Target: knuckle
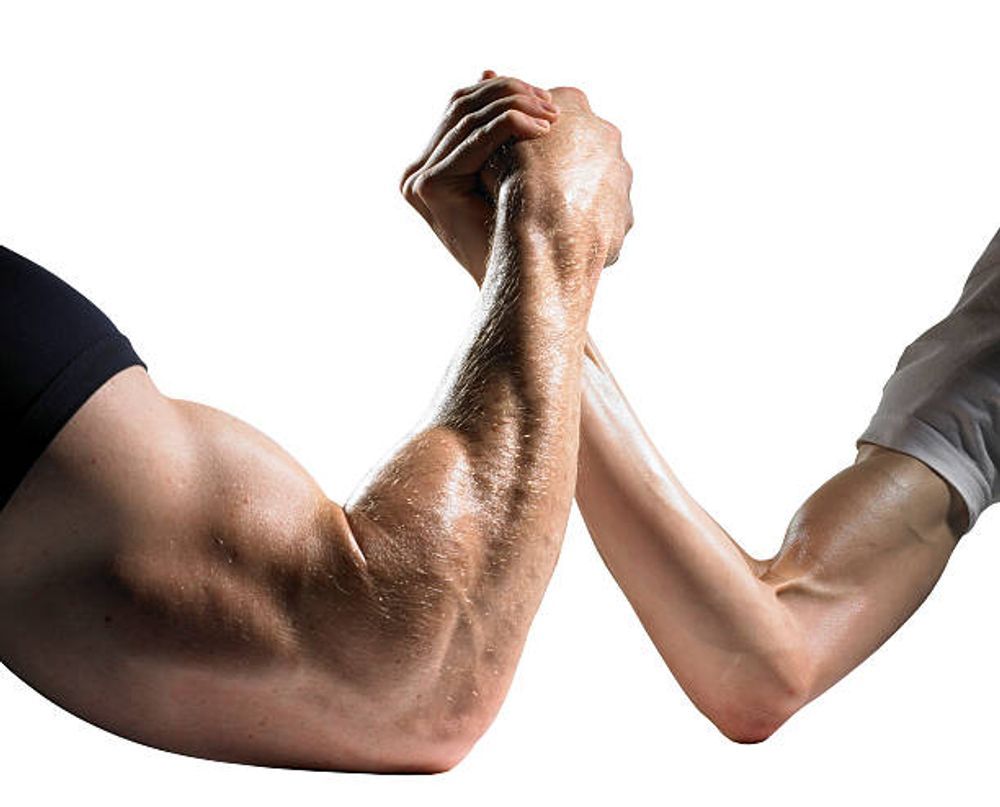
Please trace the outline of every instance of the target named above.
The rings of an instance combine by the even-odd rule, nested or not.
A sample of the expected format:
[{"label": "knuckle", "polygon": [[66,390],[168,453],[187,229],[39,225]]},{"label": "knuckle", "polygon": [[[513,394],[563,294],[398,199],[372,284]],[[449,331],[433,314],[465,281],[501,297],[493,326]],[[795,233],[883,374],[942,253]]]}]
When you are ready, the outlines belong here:
[{"label": "knuckle", "polygon": [[429,172],[425,171],[416,175],[411,187],[412,192],[417,197],[425,201],[433,197],[436,187],[433,178]]},{"label": "knuckle", "polygon": [[511,108],[516,96],[503,96],[491,101],[487,104],[476,111],[476,120],[481,125],[495,119]]},{"label": "knuckle", "polygon": [[455,128],[457,132],[462,133],[471,131],[478,123],[481,117],[481,113],[475,112],[468,112],[462,116],[456,125]]},{"label": "knuckle", "polygon": [[446,120],[455,120],[462,117],[466,114],[468,107],[468,97],[463,95],[452,100],[447,107],[445,113]]},{"label": "knuckle", "polygon": [[469,131],[465,139],[470,142],[476,142],[483,137],[485,133],[491,129],[496,123],[496,118],[489,120],[481,120],[477,121],[475,126]]},{"label": "knuckle", "polygon": [[502,82],[501,86],[505,94],[509,94],[522,93],[528,90],[526,83],[518,79],[510,77],[506,77]]},{"label": "knuckle", "polygon": [[480,143],[485,140],[496,139],[504,131],[510,127],[512,110],[506,110],[479,127],[470,135],[470,139],[475,143]]},{"label": "knuckle", "polygon": [[502,128],[511,126],[517,118],[519,111],[514,108],[508,108],[497,116],[490,124],[494,129]]},{"label": "knuckle", "polygon": [[515,110],[531,111],[537,107],[532,97],[520,93],[506,97],[499,102],[502,108],[507,112]]},{"label": "knuckle", "polygon": [[408,165],[401,175],[399,182],[399,188],[401,193],[405,196],[410,193],[413,180],[423,166],[424,160],[422,159]]},{"label": "knuckle", "polygon": [[573,98],[577,103],[589,105],[588,99],[585,93],[580,88],[573,86],[558,87],[554,92]]},{"label": "knuckle", "polygon": [[423,172],[422,166],[414,166],[403,179],[401,187],[401,191],[403,195],[407,200],[412,202],[416,194],[415,189],[416,181]]},{"label": "knuckle", "polygon": [[511,108],[504,113],[502,123],[500,124],[504,131],[511,135],[517,132],[522,132],[532,127],[533,118],[529,113],[517,108]]},{"label": "knuckle", "polygon": [[517,99],[532,110],[537,110],[541,108],[544,101],[533,93],[526,93],[516,96]]}]

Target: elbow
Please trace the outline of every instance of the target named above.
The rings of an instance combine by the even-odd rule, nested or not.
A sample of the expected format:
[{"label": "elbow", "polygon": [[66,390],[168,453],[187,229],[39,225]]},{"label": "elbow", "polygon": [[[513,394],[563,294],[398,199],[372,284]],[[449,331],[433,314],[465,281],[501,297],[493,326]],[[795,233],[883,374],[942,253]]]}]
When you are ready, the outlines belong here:
[{"label": "elbow", "polygon": [[808,673],[803,667],[799,666],[780,675],[775,674],[764,679],[743,682],[726,693],[725,697],[715,699],[711,706],[702,710],[725,737],[733,742],[743,744],[755,744],[767,740],[796,712],[811,699],[813,690]]},{"label": "elbow", "polygon": [[382,751],[377,760],[372,760],[362,768],[368,772],[380,773],[433,774],[446,773],[458,765],[469,753],[485,731],[492,718],[457,720],[447,717],[443,712],[438,716],[421,719],[419,727],[400,728],[391,734],[385,734],[380,744]]},{"label": "elbow", "polygon": [[[394,754],[380,760],[351,767],[346,769],[364,773],[387,774],[434,775],[448,772],[463,760],[468,751],[446,746],[436,747],[428,746],[414,753]],[[332,772],[342,772],[346,768],[336,763],[326,768]]]},{"label": "elbow", "polygon": [[463,761],[493,722],[505,695],[504,683],[495,679],[491,670],[484,670],[475,665],[444,664],[406,676],[406,685],[379,689],[361,712],[366,715],[366,744],[373,753],[376,772],[392,773],[437,774],[449,771]]},{"label": "elbow", "polygon": [[410,732],[410,743],[417,769],[423,773],[444,773],[456,767],[471,751],[493,722],[500,705],[500,701],[467,703],[460,710],[456,710],[454,700],[441,704],[422,720],[419,730]]},{"label": "elbow", "polygon": [[455,767],[466,757],[485,730],[486,722],[481,728],[447,719],[443,715],[422,717],[419,721],[413,721],[412,716],[386,710],[383,704],[371,704],[369,708],[377,713],[351,721],[325,743],[301,750],[291,759],[269,755],[264,760],[226,757],[229,761],[252,762],[273,766],[302,768],[332,772],[347,772],[381,774],[413,774],[426,775],[446,773]]},{"label": "elbow", "polygon": [[443,708],[422,719],[419,726],[402,731],[396,738],[400,745],[391,772],[431,774],[445,773],[457,766],[470,752],[485,731],[492,719],[475,720],[471,715],[459,719],[449,715]]},{"label": "elbow", "polygon": [[719,731],[728,739],[737,744],[755,744],[769,739],[791,715],[792,711],[783,712],[770,708],[747,708],[743,707],[730,710],[720,715],[710,715],[710,718]]},{"label": "elbow", "polygon": [[470,733],[463,733],[458,735],[441,738],[436,742],[428,745],[420,751],[419,758],[411,761],[408,771],[425,774],[439,774],[448,772],[458,765],[468,754],[479,738],[480,734]]}]

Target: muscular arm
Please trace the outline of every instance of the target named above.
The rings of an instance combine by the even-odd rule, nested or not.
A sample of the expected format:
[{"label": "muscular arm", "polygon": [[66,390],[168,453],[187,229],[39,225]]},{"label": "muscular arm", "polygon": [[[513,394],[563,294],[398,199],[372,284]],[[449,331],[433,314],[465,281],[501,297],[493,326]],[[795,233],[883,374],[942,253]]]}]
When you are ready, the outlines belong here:
[{"label": "muscular arm", "polygon": [[[557,250],[547,237],[502,212],[477,323],[471,340],[451,369],[432,420],[372,477],[346,507],[345,524],[366,561],[362,575],[376,621],[357,646],[388,686],[378,693],[382,703],[397,701],[388,713],[395,715],[388,733],[412,723],[414,744],[408,753],[419,754],[428,741],[466,744],[486,728],[506,692],[527,631],[559,552],[574,483],[578,400],[584,327],[592,293],[592,281],[604,258]],[[393,682],[401,658],[406,661],[399,682]]]},{"label": "muscular arm", "polygon": [[577,501],[598,549],[664,659],[695,705],[731,739],[747,742],[764,740],[795,711],[839,680],[884,642],[916,609],[937,581],[956,543],[957,504],[947,484],[919,461],[895,452],[864,444],[855,463],[818,488],[793,517],[780,551],[770,560],[758,561],[748,556],[684,489],[649,440],[593,344],[589,342],[584,371]]},{"label": "muscular arm", "polygon": [[[162,396],[138,367],[115,376],[78,412],[32,470],[0,519],[0,652],[8,666],[50,698],[100,726],[159,747],[216,759],[330,769],[442,771],[460,759],[491,721],[511,679],[529,625],[557,557],[574,488],[584,328],[597,276],[615,242],[563,219],[557,186],[536,182],[557,155],[522,146],[513,153],[516,169],[499,185],[493,246],[470,336],[452,363],[433,413],[343,508],[329,502],[306,472],[266,437],[224,413]],[[497,127],[472,141],[481,161],[510,134]]]},{"label": "muscular arm", "polygon": [[[796,513],[778,555],[764,562],[751,558],[691,498],[656,451],[591,343],[584,366],[577,501],[601,553],[665,660],[696,705],[733,739],[752,742],[767,737],[792,713],[838,680],[882,643],[920,604],[942,571],[959,532],[961,502],[940,477],[914,458],[868,445],[862,447],[855,463],[822,486]],[[459,185],[452,201],[429,208],[406,192],[420,176],[420,160],[404,178],[404,193],[474,279],[480,280],[485,243],[481,212]]]}]

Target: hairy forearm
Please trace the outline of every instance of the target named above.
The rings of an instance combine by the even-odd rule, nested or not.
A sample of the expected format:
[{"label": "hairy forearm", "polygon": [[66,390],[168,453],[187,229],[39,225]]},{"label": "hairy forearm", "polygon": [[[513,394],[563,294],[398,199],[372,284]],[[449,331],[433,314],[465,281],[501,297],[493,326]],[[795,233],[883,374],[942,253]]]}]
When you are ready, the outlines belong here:
[{"label": "hairy forearm", "polygon": [[[376,605],[384,613],[366,639],[372,654],[405,654],[407,661],[379,679],[390,695],[397,694],[416,723],[442,713],[462,733],[464,723],[474,723],[473,734],[485,727],[505,693],[531,621],[559,551],[574,487],[579,424],[580,368],[593,273],[581,263],[594,260],[591,254],[554,245],[544,232],[501,210],[492,257],[470,337],[450,368],[431,416],[347,505],[346,513],[359,548],[368,561],[367,572]],[[411,698],[415,688],[426,692],[422,701]]]}]

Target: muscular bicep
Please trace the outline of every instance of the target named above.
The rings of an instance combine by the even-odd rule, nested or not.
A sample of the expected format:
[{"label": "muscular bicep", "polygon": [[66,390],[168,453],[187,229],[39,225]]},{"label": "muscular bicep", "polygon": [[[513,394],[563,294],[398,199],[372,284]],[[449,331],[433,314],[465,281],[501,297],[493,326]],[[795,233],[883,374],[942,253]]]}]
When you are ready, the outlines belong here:
[{"label": "muscular bicep", "polygon": [[273,765],[347,769],[418,769],[440,765],[442,751],[416,707],[427,688],[413,660],[432,666],[443,635],[430,629],[435,613],[413,620],[415,603],[432,602],[433,568],[425,562],[407,576],[405,558],[418,559],[419,531],[407,534],[373,523],[393,511],[390,493],[368,514],[351,514],[326,498],[314,480],[281,448],[245,423],[208,407],[163,399],[141,380],[143,418],[121,418],[116,396],[95,396],[37,465],[18,500],[4,510],[0,546],[0,654],[12,670],[54,701],[102,728],[151,745],[205,757]]},{"label": "muscular bicep", "polygon": [[813,682],[811,696],[819,694],[856,666],[892,634],[926,598],[942,572],[957,540],[953,526],[953,495],[947,484],[922,463],[902,454],[872,447],[863,451],[858,462],[829,480],[808,499],[792,520],[780,552],[768,565],[762,579],[773,588],[780,603],[790,612],[799,627]]},{"label": "muscular bicep", "polygon": [[[206,490],[195,530],[165,554],[162,542],[145,542],[116,561],[115,579],[127,602],[126,614],[141,628],[130,633],[144,637],[126,649],[128,658],[143,660],[148,680],[160,679],[159,691],[170,691],[181,680],[184,692],[213,693],[207,710],[218,718],[205,725],[184,699],[171,698],[173,714],[158,713],[148,721],[163,738],[155,744],[217,758],[340,769],[420,770],[456,754],[442,730],[435,688],[450,685],[438,673],[449,651],[455,592],[447,575],[456,554],[447,548],[476,542],[469,525],[447,522],[446,480],[459,475],[464,447],[436,433],[409,442],[406,453],[420,452],[387,480],[382,472],[366,486],[360,499],[345,509],[329,500],[303,469],[271,441],[233,418],[199,408],[197,416],[214,420],[201,443],[210,460],[200,476]],[[264,734],[247,724],[251,716],[271,728]]]}]

